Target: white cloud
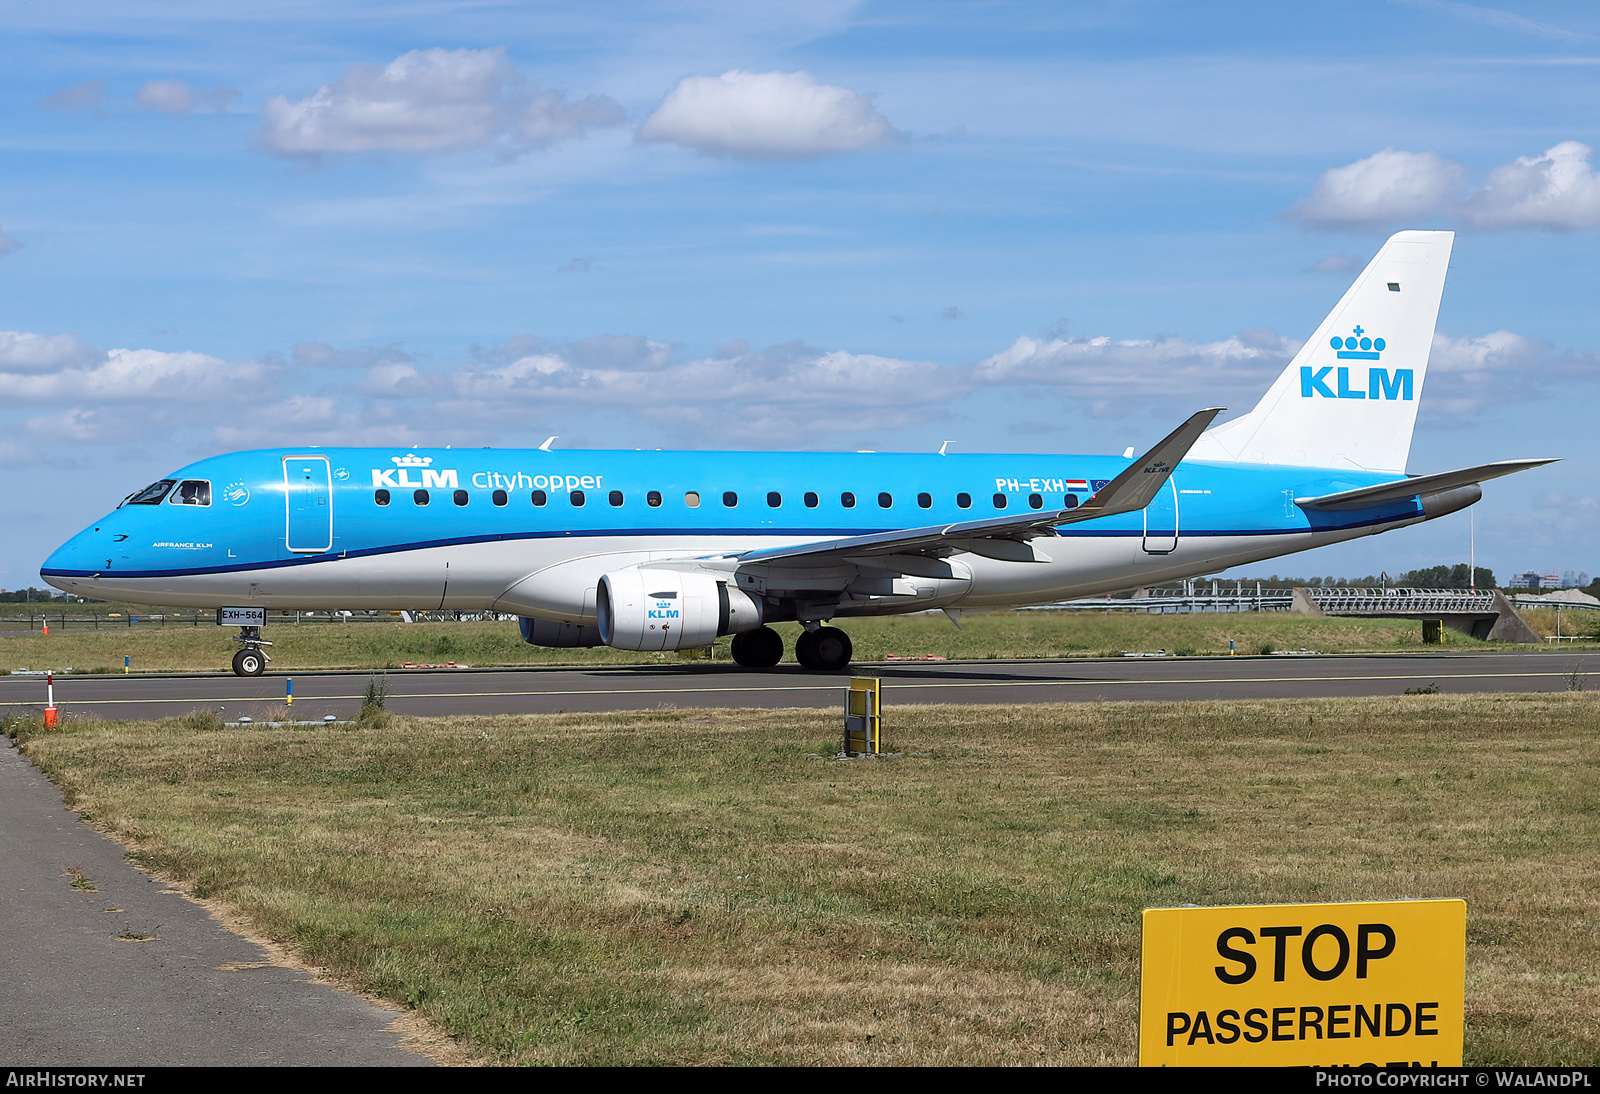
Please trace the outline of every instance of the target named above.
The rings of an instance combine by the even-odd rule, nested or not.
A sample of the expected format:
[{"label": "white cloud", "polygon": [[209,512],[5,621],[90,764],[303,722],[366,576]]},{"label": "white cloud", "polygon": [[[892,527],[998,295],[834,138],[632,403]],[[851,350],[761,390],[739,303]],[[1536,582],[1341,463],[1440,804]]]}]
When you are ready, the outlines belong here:
[{"label": "white cloud", "polygon": [[377,364],[368,369],[359,390],[368,397],[383,399],[409,398],[435,395],[447,389],[447,379],[436,373],[423,372],[411,364],[395,362]]},{"label": "white cloud", "polygon": [[1468,201],[1464,209],[1468,222],[1481,227],[1539,227],[1562,232],[1600,226],[1600,177],[1590,168],[1591,147],[1576,141],[1564,141],[1539,156],[1521,157],[1490,172],[1485,187]]},{"label": "white cloud", "polygon": [[1462,179],[1463,167],[1432,152],[1413,153],[1389,148],[1354,163],[1325,171],[1315,184],[1311,195],[1287,211],[1290,217],[1331,227],[1364,227],[1434,216],[1452,207]]},{"label": "white cloud", "polygon": [[1430,371],[1467,374],[1512,370],[1518,371],[1528,367],[1547,351],[1545,343],[1505,330],[1499,330],[1485,335],[1454,337],[1441,332],[1435,334],[1429,361]]},{"label": "white cloud", "polygon": [[247,415],[232,415],[218,421],[211,430],[211,445],[223,451],[279,445],[291,440],[297,444],[340,446],[400,446],[432,440],[431,436],[418,433],[415,424],[390,413],[384,408],[367,406],[351,409],[330,396],[299,394],[260,406],[257,412]]},{"label": "white cloud", "polygon": [[931,363],[817,349],[796,341],[756,351],[730,345],[722,349],[745,351],[676,363],[668,345],[644,339],[608,336],[567,345],[532,341],[524,355],[493,350],[483,363],[463,367],[451,377],[454,401],[440,409],[504,419],[526,420],[530,408],[616,408],[712,442],[719,438],[749,444],[794,443],[816,433],[842,433],[898,427],[940,416],[948,402],[970,389],[971,379],[960,370]]},{"label": "white cloud", "polygon": [[1018,338],[1011,347],[982,361],[976,369],[979,380],[989,386],[1031,385],[1048,387],[1070,399],[1090,401],[1093,412],[1103,414],[1136,407],[1136,401],[1203,398],[1257,397],[1299,349],[1297,344],[1269,331],[1249,331],[1218,342],[1203,343],[1177,337],[1142,340],[1114,340],[1107,337]]},{"label": "white cloud", "polygon": [[234,89],[225,87],[211,88],[197,88],[180,79],[150,81],[143,85],[136,96],[136,103],[142,110],[180,115],[190,114],[199,106],[206,106],[220,113],[225,112],[228,103],[240,94]]},{"label": "white cloud", "polygon": [[91,367],[105,359],[104,352],[71,334],[49,336],[26,332],[0,331],[0,374],[24,374],[50,372],[68,368]]},{"label": "white cloud", "polygon": [[19,354],[21,368],[0,360],[0,397],[20,401],[69,401],[76,404],[150,402],[187,408],[218,402],[237,403],[261,398],[276,369],[261,362],[232,363],[196,352],[168,352],[144,349],[113,349],[92,362],[75,360],[42,364],[25,353]]},{"label": "white cloud", "polygon": [[41,100],[39,105],[47,109],[58,110],[71,110],[85,108],[99,108],[105,100],[107,80],[103,79],[95,79],[60,90]]},{"label": "white cloud", "polygon": [[1503,30],[1521,33],[1541,38],[1577,42],[1594,37],[1551,24],[1538,22],[1509,12],[1450,0],[1391,0],[1391,2],[1442,13],[1460,19]]},{"label": "white cloud", "polygon": [[141,109],[175,114],[190,114],[194,108],[194,93],[186,82],[174,79],[149,81],[141,87],[136,97],[136,103]]},{"label": "white cloud", "polygon": [[893,127],[875,108],[870,97],[839,86],[820,84],[807,72],[753,73],[735,69],[718,77],[692,76],[682,79],[638,129],[641,140],[670,142],[710,152],[762,158],[793,159],[882,145],[896,139]]},{"label": "white cloud", "polygon": [[573,136],[590,127],[619,124],[624,117],[618,104],[600,95],[569,104],[560,92],[543,89],[522,76],[506,57],[504,49],[434,49],[410,51],[384,67],[366,64],[353,64],[341,78],[296,103],[277,95],[264,105],[261,139],[269,150],[282,155],[379,152],[430,154],[496,145],[512,150]]},{"label": "white cloud", "polygon": [[1362,257],[1348,254],[1335,254],[1324,258],[1308,267],[1305,272],[1320,273],[1333,273],[1342,274],[1359,272],[1366,265],[1367,259]]},{"label": "white cloud", "polygon": [[354,368],[366,368],[379,363],[410,363],[415,359],[395,344],[352,350],[340,350],[321,342],[299,342],[292,347],[292,355],[295,363],[304,367],[345,369]]},{"label": "white cloud", "polygon": [[1422,408],[1433,418],[1475,414],[1485,408],[1538,399],[1546,395],[1552,384],[1591,383],[1600,378],[1600,354],[1567,352],[1557,353],[1548,342],[1500,329],[1483,335],[1455,337],[1441,332],[1435,334],[1429,362],[1426,399]]}]

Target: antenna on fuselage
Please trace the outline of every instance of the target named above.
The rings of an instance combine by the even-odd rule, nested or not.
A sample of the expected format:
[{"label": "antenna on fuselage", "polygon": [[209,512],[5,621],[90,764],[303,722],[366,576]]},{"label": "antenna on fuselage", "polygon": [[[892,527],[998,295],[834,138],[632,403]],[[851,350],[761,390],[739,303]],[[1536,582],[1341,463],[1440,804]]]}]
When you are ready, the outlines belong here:
[{"label": "antenna on fuselage", "polygon": [[558,437],[560,435],[551,435],[540,445],[538,446],[538,450],[547,452],[551,450],[551,446]]}]

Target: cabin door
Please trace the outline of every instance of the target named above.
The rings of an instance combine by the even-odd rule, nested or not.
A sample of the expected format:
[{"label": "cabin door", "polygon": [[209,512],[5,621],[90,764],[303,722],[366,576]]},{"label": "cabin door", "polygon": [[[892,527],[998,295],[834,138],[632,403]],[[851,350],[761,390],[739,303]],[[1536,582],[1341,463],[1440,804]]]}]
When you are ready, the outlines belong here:
[{"label": "cabin door", "polygon": [[286,503],[286,544],[290,551],[300,553],[321,553],[332,549],[332,515],[331,476],[327,457],[309,457],[285,457],[283,461]]},{"label": "cabin door", "polygon": [[1177,547],[1179,530],[1178,496],[1175,476],[1169,476],[1166,484],[1144,511],[1143,552],[1150,555],[1163,555],[1172,553]]}]

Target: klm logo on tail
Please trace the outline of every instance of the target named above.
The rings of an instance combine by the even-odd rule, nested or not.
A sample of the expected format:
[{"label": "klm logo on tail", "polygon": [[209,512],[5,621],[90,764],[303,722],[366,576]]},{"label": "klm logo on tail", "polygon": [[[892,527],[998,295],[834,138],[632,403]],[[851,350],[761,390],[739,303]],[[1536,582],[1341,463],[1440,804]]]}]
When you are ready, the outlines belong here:
[{"label": "klm logo on tail", "polygon": [[[1330,366],[1319,368],[1303,365],[1300,369],[1302,398],[1318,397],[1346,399],[1399,400],[1411,401],[1414,397],[1413,369],[1388,370],[1381,367],[1368,367],[1365,386],[1351,387],[1351,366]],[[1349,337],[1333,337],[1330,343],[1339,360],[1379,361],[1386,346],[1384,338],[1372,338],[1358,324]],[[1336,379],[1330,380],[1330,375],[1336,372]]]}]

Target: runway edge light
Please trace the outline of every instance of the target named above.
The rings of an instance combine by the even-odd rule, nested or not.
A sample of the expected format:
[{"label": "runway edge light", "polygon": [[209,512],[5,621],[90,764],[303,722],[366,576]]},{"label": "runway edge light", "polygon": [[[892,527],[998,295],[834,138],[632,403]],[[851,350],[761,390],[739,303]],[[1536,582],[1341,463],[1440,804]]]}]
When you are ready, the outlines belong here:
[{"label": "runway edge light", "polygon": [[1464,1034],[1465,902],[1458,899],[1144,909],[1143,915],[1139,1062],[1141,1066],[1326,1066],[1355,1065],[1461,1066]]}]

